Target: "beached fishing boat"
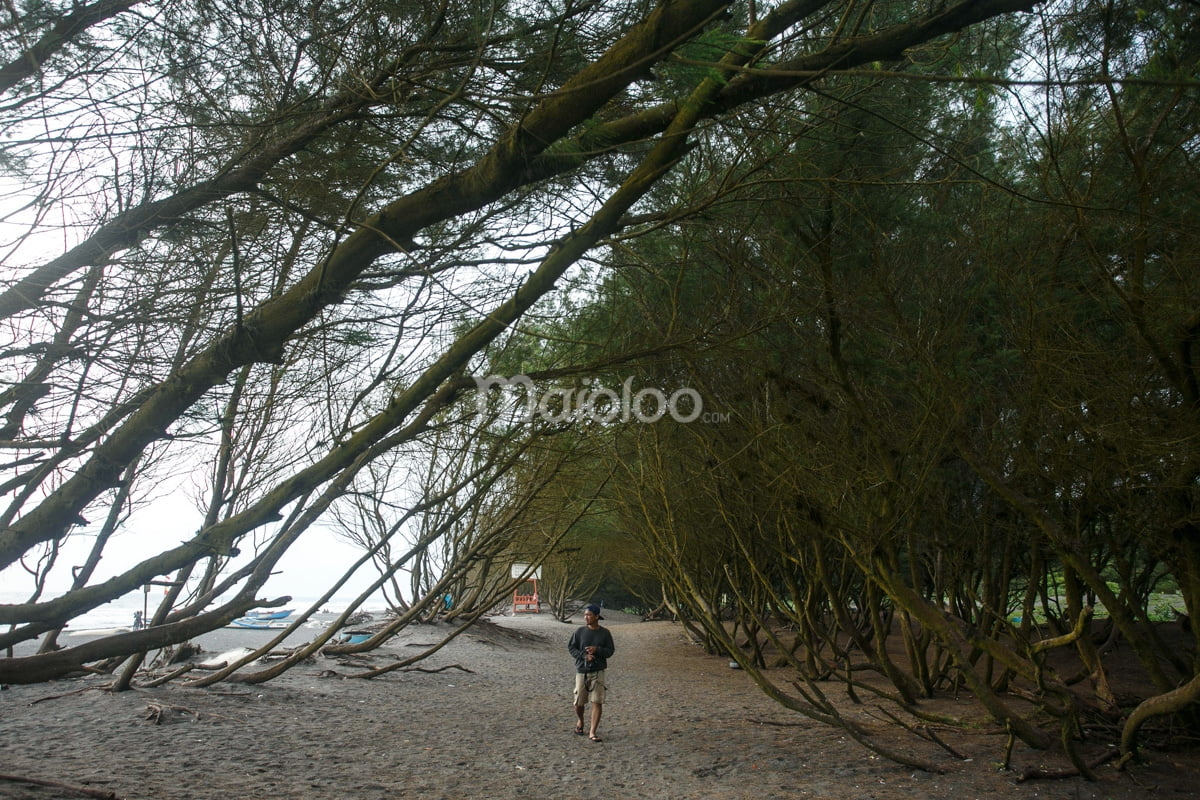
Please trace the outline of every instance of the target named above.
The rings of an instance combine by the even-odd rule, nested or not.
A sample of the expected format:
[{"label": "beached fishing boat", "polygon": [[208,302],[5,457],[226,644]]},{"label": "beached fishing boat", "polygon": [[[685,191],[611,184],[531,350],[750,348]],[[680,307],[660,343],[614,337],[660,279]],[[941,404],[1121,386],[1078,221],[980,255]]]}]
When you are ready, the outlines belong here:
[{"label": "beached fishing boat", "polygon": [[230,623],[230,627],[235,627],[260,630],[270,630],[287,628],[290,623],[282,619],[275,619],[252,617],[243,617],[234,620]]},{"label": "beached fishing boat", "polygon": [[276,610],[270,609],[258,609],[247,612],[242,619],[251,619],[268,620],[283,619],[291,615],[294,610],[290,609]]}]

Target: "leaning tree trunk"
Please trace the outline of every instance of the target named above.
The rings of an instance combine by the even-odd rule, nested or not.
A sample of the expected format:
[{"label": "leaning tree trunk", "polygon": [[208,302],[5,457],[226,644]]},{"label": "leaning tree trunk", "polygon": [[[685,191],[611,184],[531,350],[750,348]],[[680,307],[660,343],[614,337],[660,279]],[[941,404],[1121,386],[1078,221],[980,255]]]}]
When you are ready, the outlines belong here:
[{"label": "leaning tree trunk", "polygon": [[1121,744],[1121,765],[1137,757],[1137,733],[1146,722],[1154,717],[1168,715],[1179,711],[1191,704],[1200,702],[1200,673],[1185,684],[1169,692],[1148,698],[1138,705],[1127,719],[1122,729]]}]

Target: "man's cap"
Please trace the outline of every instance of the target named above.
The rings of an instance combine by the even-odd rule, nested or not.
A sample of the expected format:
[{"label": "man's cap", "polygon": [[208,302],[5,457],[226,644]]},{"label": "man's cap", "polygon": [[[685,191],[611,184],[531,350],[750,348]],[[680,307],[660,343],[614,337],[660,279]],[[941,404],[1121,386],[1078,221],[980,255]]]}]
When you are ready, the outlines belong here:
[{"label": "man's cap", "polygon": [[585,612],[589,612],[595,614],[599,620],[604,618],[601,615],[601,610],[599,606],[595,604],[590,604],[585,607]]}]

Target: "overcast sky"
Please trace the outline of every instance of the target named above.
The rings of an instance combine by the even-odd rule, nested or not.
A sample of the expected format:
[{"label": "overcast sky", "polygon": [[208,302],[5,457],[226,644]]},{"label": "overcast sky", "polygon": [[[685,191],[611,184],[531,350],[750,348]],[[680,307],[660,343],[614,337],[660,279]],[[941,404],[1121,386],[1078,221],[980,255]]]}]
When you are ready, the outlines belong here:
[{"label": "overcast sky", "polygon": [[[101,565],[90,583],[95,584],[116,575],[141,561],[192,537],[198,528],[201,517],[190,500],[181,491],[155,501],[151,507],[141,510],[130,518],[128,527],[109,541]],[[273,598],[287,594],[297,598],[314,598],[321,595],[364,553],[325,528],[314,526],[304,533],[282,558],[276,571],[262,591],[259,597]],[[70,586],[70,567],[83,563],[94,539],[83,529],[68,539],[47,587],[47,592],[56,596]],[[0,573],[0,590],[26,592],[34,588],[30,575],[15,565]],[[365,565],[346,586],[338,591],[338,599],[348,600],[366,588],[374,575],[370,565]],[[249,547],[242,547],[248,558],[252,554]]]}]

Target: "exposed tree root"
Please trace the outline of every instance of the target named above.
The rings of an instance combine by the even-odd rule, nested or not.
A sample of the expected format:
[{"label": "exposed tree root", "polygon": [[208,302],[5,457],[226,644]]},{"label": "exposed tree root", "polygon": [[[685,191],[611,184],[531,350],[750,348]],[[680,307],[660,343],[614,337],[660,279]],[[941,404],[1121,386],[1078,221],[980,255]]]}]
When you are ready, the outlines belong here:
[{"label": "exposed tree root", "polygon": [[[1050,770],[1034,767],[1030,767],[1025,769],[1017,779],[1018,784],[1029,780],[1048,779],[1062,779],[1076,777],[1083,775],[1086,777],[1086,772],[1076,768],[1071,768],[1060,770]],[[1087,763],[1088,771],[1114,760],[1120,755],[1116,749]]]}]

